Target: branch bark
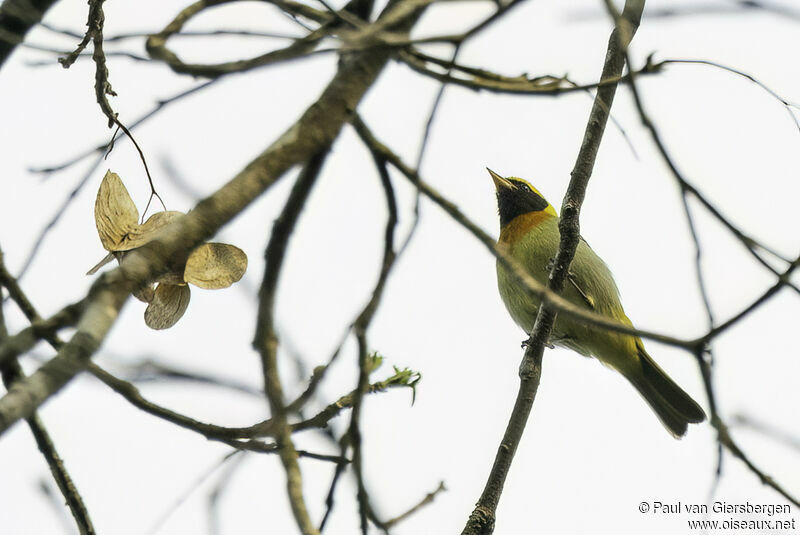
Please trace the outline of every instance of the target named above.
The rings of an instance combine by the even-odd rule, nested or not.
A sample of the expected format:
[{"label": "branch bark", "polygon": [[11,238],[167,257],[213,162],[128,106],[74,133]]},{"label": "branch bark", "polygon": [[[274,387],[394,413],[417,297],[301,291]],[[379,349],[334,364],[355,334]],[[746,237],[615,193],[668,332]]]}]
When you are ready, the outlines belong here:
[{"label": "branch bark", "polygon": [[[94,535],[95,531],[87,508],[64,463],[57,450],[53,441],[38,412],[34,412],[26,421],[38,447],[49,467],[54,480],[71,512],[81,535]],[[18,306],[29,321],[33,322],[41,319],[37,311],[14,279],[6,269],[2,250],[0,250],[0,286],[7,289],[11,298]],[[15,357],[5,362],[0,361],[0,376],[7,390],[15,383],[25,377],[22,367]],[[2,304],[0,304],[0,347],[5,346],[5,341],[8,336]],[[60,341],[52,334],[47,337],[55,349],[59,346]]]},{"label": "branch bark", "polygon": [[29,30],[41,21],[47,10],[55,4],[57,0],[5,0],[0,6],[0,69],[19,44],[23,42]]}]

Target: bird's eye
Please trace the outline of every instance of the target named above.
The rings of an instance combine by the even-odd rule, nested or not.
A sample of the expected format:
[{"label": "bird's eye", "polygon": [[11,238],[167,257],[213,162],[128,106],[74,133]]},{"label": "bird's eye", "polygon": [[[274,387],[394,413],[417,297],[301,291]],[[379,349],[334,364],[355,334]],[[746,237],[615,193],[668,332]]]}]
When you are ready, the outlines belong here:
[{"label": "bird's eye", "polygon": [[530,193],[531,191],[530,187],[526,184],[524,183],[520,183],[520,188],[524,191]]}]

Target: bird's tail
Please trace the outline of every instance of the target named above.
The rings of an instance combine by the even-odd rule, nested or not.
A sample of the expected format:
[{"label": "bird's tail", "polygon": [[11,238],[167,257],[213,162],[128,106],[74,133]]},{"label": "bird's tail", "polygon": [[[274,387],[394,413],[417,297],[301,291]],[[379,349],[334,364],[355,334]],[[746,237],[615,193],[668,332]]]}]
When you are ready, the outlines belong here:
[{"label": "bird's tail", "polygon": [[625,374],[629,380],[651,407],[668,431],[676,438],[680,438],[686,433],[688,424],[702,422],[706,417],[703,409],[660,368],[646,352],[640,341],[636,343],[642,372],[633,374]]}]

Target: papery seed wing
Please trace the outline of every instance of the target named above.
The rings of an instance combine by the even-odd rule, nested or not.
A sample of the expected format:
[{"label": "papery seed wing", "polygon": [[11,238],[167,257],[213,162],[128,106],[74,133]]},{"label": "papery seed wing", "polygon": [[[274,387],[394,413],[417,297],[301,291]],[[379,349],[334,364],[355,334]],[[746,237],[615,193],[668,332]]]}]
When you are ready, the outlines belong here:
[{"label": "papery seed wing", "polygon": [[104,248],[109,251],[125,250],[124,245],[128,235],[139,227],[138,222],[138,211],[122,181],[117,174],[108,171],[102,181],[95,201],[95,217],[96,225],[101,242]]},{"label": "papery seed wing", "polygon": [[182,316],[185,312],[188,306],[190,298],[190,288],[186,285],[159,284],[156,289],[152,300],[146,309],[144,315],[145,322],[150,328],[158,330],[166,329],[174,325]]},{"label": "papery seed wing", "polygon": [[154,288],[154,284],[150,283],[151,284],[146,284],[137,289],[132,292],[132,295],[140,301],[147,303],[151,303],[153,300],[155,295]]},{"label": "papery seed wing", "polygon": [[110,252],[101,260],[86,273],[86,275],[92,275],[97,272],[100,268],[104,266],[108,263],[114,260],[115,256],[114,256],[113,252]]},{"label": "papery seed wing", "polygon": [[219,243],[206,243],[196,248],[188,257],[184,274],[184,279],[188,282],[205,289],[216,289],[225,288],[240,280],[246,270],[248,262],[246,254],[240,249],[232,245]]},{"label": "papery seed wing", "polygon": [[124,250],[128,250],[140,247],[153,239],[159,230],[180,216],[185,215],[181,212],[175,211],[164,211],[157,212],[150,216],[144,224],[140,225],[133,229],[126,238],[123,246]]}]

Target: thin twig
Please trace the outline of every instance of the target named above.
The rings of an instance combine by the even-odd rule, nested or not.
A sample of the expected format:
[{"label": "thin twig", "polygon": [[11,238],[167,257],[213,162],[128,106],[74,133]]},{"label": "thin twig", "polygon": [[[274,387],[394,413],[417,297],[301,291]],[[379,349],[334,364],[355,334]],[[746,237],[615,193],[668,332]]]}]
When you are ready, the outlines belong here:
[{"label": "thin twig", "polygon": [[[34,412],[26,421],[36,442],[38,448],[46,460],[53,478],[61,493],[76,523],[80,535],[94,535],[95,531],[88,510],[63,461],[58,452],[50,435],[38,413]],[[4,287],[31,323],[41,320],[40,316],[17,282],[6,269],[2,250],[0,250],[0,288]],[[15,383],[26,377],[16,357],[0,363],[0,373],[3,383],[7,390],[11,389]],[[8,336],[2,304],[0,304],[0,345],[5,345]],[[60,342],[53,334],[49,338],[57,350]]]},{"label": "thin twig", "polygon": [[417,512],[424,507],[432,503],[438,494],[447,490],[443,481],[441,481],[436,489],[428,494],[418,503],[405,512],[391,519],[384,522],[384,525],[387,529],[393,527]]},{"label": "thin twig", "polygon": [[[299,36],[275,32],[267,32],[246,30],[224,29],[219,30],[197,31],[183,31],[175,35],[175,37],[198,37],[221,36],[253,37],[283,39],[295,39]],[[154,32],[144,31],[135,32],[121,33],[103,37],[106,43],[149,37]],[[40,26],[48,31],[68,37],[81,39],[83,35],[77,32],[64,28],[60,28],[45,22],[41,22]]]},{"label": "thin twig", "polygon": [[[718,443],[723,446],[746,465],[752,472],[758,476],[762,483],[771,487],[794,504],[800,506],[800,502],[788,492],[772,478],[759,469],[741,449],[731,436],[726,425],[717,412],[716,403],[713,386],[711,364],[705,357],[705,346],[717,336],[744,318],[774,295],[781,289],[789,284],[789,276],[800,264],[800,256],[788,266],[786,272],[779,274],[777,282],[763,294],[740,312],[721,324],[710,328],[707,334],[698,339],[697,348],[695,352],[696,360],[700,369],[711,410],[710,422],[717,432]],[[681,188],[683,196],[690,192],[737,237],[745,244],[756,243],[746,236],[729,222],[686,181],[669,154],[652,120],[646,111],[634,77],[630,77],[629,84],[636,108],[643,125],[648,131],[655,146]],[[717,474],[721,474],[722,456],[718,454]],[[747,249],[752,250],[750,245]]]},{"label": "thin twig", "polygon": [[99,153],[82,176],[76,185],[69,193],[51,218],[45,225],[39,233],[26,257],[24,262],[17,275],[17,279],[22,279],[32,264],[44,242],[47,236],[56,226],[69,207],[92,176],[103,160],[103,154]]},{"label": "thin twig", "polygon": [[745,414],[735,414],[729,427],[740,427],[753,430],[794,450],[800,452],[800,436],[778,426],[765,423]]},{"label": "thin twig", "polygon": [[[204,373],[186,368],[177,367],[159,362],[156,356],[143,356],[142,360],[131,364],[115,363],[114,367],[123,370],[123,378],[127,381],[134,383],[173,381],[208,385],[254,396],[263,396],[263,391],[242,381],[224,378],[214,374]],[[108,358],[109,352],[104,350],[104,356]]]},{"label": "thin twig", "polygon": [[[702,270],[702,249],[697,231],[688,202],[687,191],[681,190],[681,198],[691,236],[695,247],[695,271],[699,290],[706,314],[709,331],[713,330],[715,323],[714,317]],[[714,357],[710,343],[706,348],[696,350],[696,357],[700,366],[710,410],[712,420],[719,419],[715,390],[713,386],[713,373]],[[714,479],[709,490],[707,502],[711,502],[715,496],[722,474],[724,458],[722,445],[718,440],[717,447],[717,459]]]},{"label": "thin twig", "polygon": [[[334,402],[329,404],[314,416],[299,422],[291,425],[293,432],[301,431],[313,428],[323,428],[327,426],[329,421],[339,414],[344,409],[355,406],[355,399],[359,390],[353,390],[353,391]],[[365,394],[369,394],[387,391],[390,389],[408,387],[413,389],[420,378],[420,373],[405,369],[401,370],[397,369],[393,375],[383,380],[368,385]],[[253,429],[260,428],[261,424],[257,424]]]},{"label": "thin twig", "polygon": [[[595,83],[578,84],[563,76],[544,75],[531,78],[526,75],[512,77],[499,75],[488,71],[457,65],[452,65],[452,69],[470,74],[470,78],[461,78],[449,73],[442,73],[428,68],[426,62],[434,62],[445,67],[450,67],[449,62],[422,54],[416,51],[411,52],[402,50],[397,55],[398,60],[403,62],[416,72],[444,83],[456,85],[475,91],[488,91],[493,93],[551,97],[560,95],[613,86],[628,79],[628,75],[605,78]],[[660,72],[659,64],[649,64],[636,74],[655,74]]]},{"label": "thin twig", "polygon": [[320,172],[329,151],[327,146],[310,158],[298,177],[282,212],[274,224],[265,254],[266,266],[260,292],[256,332],[253,344],[261,356],[265,390],[271,412],[275,438],[279,449],[279,456],[286,472],[287,490],[293,514],[299,529],[305,535],[313,535],[318,533],[311,520],[306,506],[302,488],[302,477],[297,460],[297,452],[291,438],[291,431],[286,414],[283,391],[277,363],[278,340],[274,325],[274,305],[278,281],[289,240],[298,218]]},{"label": "thin twig", "polygon": [[361,520],[361,530],[363,535],[367,535],[367,518],[382,529],[387,530],[384,524],[376,515],[366,488],[363,475],[363,455],[360,425],[360,414],[363,397],[367,393],[369,376],[369,347],[367,339],[367,331],[381,300],[386,283],[397,258],[394,245],[398,214],[395,196],[384,157],[372,152],[385,195],[388,215],[384,233],[384,245],[380,273],[370,299],[354,323],[353,328],[358,346],[358,380],[348,432],[350,446],[353,450],[353,467],[357,485],[357,495]]},{"label": "thin twig", "polygon": [[[148,167],[144,153],[130,131],[121,121],[108,100],[108,96],[116,96],[109,80],[109,73],[103,48],[104,42],[103,33],[105,19],[103,9],[104,0],[89,0],[88,30],[74,52],[58,60],[64,68],[69,68],[85,48],[91,39],[93,46],[92,58],[95,64],[95,93],[97,102],[108,121],[109,128],[115,125],[124,132],[134,145],[142,162],[151,190],[151,194],[146,207],[142,215],[142,222],[153,197],[157,197],[166,211],[164,202],[156,190]],[[108,153],[113,148],[114,138],[107,148]]]},{"label": "thin twig", "polygon": [[[228,427],[205,423],[163,407],[144,398],[138,388],[131,383],[115,376],[96,364],[90,363],[87,367],[88,371],[107,386],[124,398],[135,407],[142,411],[169,422],[179,427],[198,433],[211,440],[225,441],[234,439],[273,436],[276,432],[275,420],[271,419],[246,427]],[[353,406],[355,390],[339,398],[325,407],[313,416],[290,425],[291,433],[306,431],[310,429],[327,427],[330,421],[344,410]],[[367,393],[376,393],[399,387],[411,387],[418,378],[414,373],[407,370],[397,370],[393,375],[383,380],[370,384],[367,389]]]},{"label": "thin twig", "polygon": [[53,338],[59,330],[76,324],[86,308],[88,301],[85,299],[77,303],[68,305],[48,319],[33,320],[30,326],[20,330],[17,334],[9,336],[0,344],[0,366],[33,348],[40,339],[48,340]]},{"label": "thin twig", "polygon": [[[445,91],[448,84],[441,82],[426,122],[415,167],[417,170],[421,170],[425,151],[435,117]],[[450,64],[447,71],[447,75],[450,75],[453,66],[456,62],[460,49],[460,43],[454,46]],[[419,199],[419,192],[417,192],[417,199],[414,203],[418,205]]]},{"label": "thin twig", "polygon": [[[644,112],[635,82],[636,72],[625,80],[630,84],[638,112],[644,126],[649,132],[658,150],[677,182],[683,194],[690,194],[695,198],[723,225],[744,245],[747,250],[757,261],[774,275],[779,276],[780,272],[765,260],[759,253],[759,249],[786,263],[791,262],[771,248],[750,236],[735,225],[712,203],[681,173],[672,157],[668,153],[659,133],[653,126],[652,121],[648,115]],[[695,63],[713,66],[740,75],[757,84],[784,105],[793,117],[789,109],[790,103],[752,76],[718,64],[701,60],[665,60],[657,65],[672,63]],[[796,293],[800,294],[800,288],[789,281],[788,284]]]},{"label": "thin twig", "polygon": [[227,464],[233,459],[241,459],[242,450],[234,450],[216,461],[187,486],[159,516],[147,532],[150,535],[154,535],[161,530],[164,525],[169,519],[192,494],[200,488],[202,484],[218,470]]},{"label": "thin twig", "polygon": [[138,388],[131,383],[118,378],[91,361],[87,366],[87,370],[98,379],[114,391],[122,396],[137,409],[167,421],[179,427],[199,433],[207,438],[217,440],[241,438],[240,428],[230,428],[202,422],[153,403],[142,396]]},{"label": "thin twig", "polygon": [[224,493],[228,490],[231,481],[236,471],[242,467],[247,456],[242,450],[237,450],[238,454],[232,460],[226,464],[224,472],[218,479],[213,489],[209,492],[207,502],[207,507],[209,530],[212,535],[218,535],[221,533],[219,517],[220,515],[220,503]]},{"label": "thin twig", "polygon": [[[346,467],[343,463],[336,466],[325,501],[326,510],[320,522],[318,530],[322,533],[333,510],[335,503],[335,493],[342,475],[344,472]],[[341,449],[345,449],[347,444],[347,433],[342,437],[341,444]]]},{"label": "thin twig", "polygon": [[709,60],[687,59],[668,59],[659,62],[660,65],[674,64],[699,65],[710,66],[736,75],[744,78],[755,84],[781,103],[784,107],[792,120],[796,128],[800,131],[800,122],[791,109],[800,109],[800,105],[790,101],[782,96],[752,75],[731,67],[715,62]]},{"label": "thin twig", "polygon": [[[39,45],[34,43],[22,43],[21,46],[28,49],[46,52],[63,57],[71,53],[65,50],[43,45]],[[129,59],[140,62],[147,62],[151,59],[131,52],[121,51],[104,52],[106,57],[120,57]],[[57,64],[50,60],[44,61],[27,61],[26,64],[31,67],[48,67]],[[91,59],[94,54],[84,53],[79,53],[76,59]]]},{"label": "thin twig", "polygon": [[[173,103],[202,90],[216,83],[216,80],[208,80],[166,98],[158,100],[152,108],[130,124],[128,128],[132,131],[146,121],[151,118],[164,108]],[[82,152],[68,160],[61,163],[45,167],[31,168],[28,170],[33,173],[48,174],[64,170],[81,161],[92,154],[99,153],[103,154],[108,150],[109,142],[104,142]]]},{"label": "thin twig", "polygon": [[174,72],[206,77],[211,79],[230,74],[244,72],[255,68],[307,57],[313,53],[320,41],[329,35],[330,29],[325,26],[313,31],[301,38],[296,39],[289,45],[284,48],[274,50],[253,58],[215,64],[189,64],[182,61],[174,52],[167,48],[166,43],[169,38],[179,33],[185,24],[192,18],[208,8],[236,0],[217,0],[211,3],[204,0],[199,0],[181,10],[161,32],[149,36],[146,43],[146,48],[149,56],[154,60],[165,62]]}]

